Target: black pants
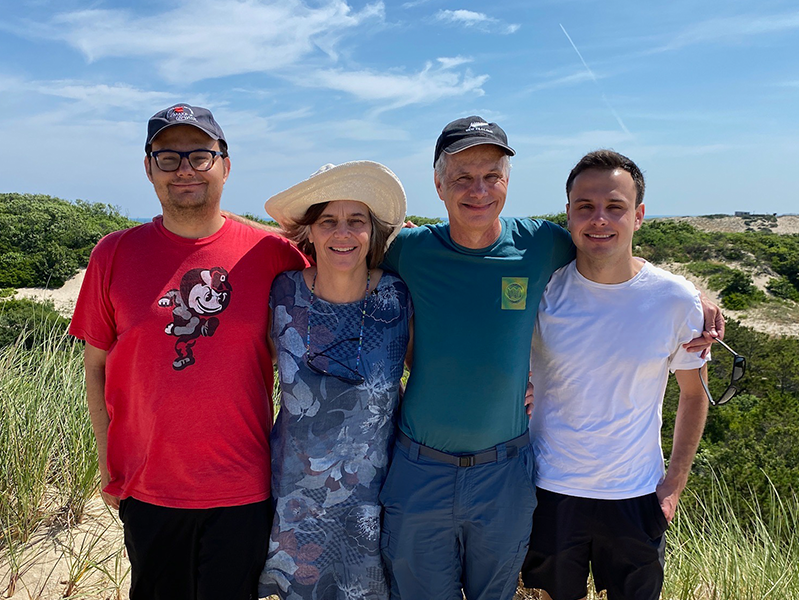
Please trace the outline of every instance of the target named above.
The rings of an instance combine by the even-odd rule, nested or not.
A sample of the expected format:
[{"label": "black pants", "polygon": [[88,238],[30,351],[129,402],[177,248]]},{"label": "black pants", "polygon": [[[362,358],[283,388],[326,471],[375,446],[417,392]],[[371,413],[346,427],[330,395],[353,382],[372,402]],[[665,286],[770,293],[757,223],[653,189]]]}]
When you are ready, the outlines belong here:
[{"label": "black pants", "polygon": [[257,581],[266,559],[272,517],[271,500],[242,506],[201,509],[179,509],[162,507],[127,498],[122,500],[119,513],[124,525],[124,538],[131,564],[131,600],[244,600],[257,599]]},{"label": "black pants", "polygon": [[661,594],[665,553],[665,532],[668,526],[655,493],[633,498],[616,500],[602,500],[569,496],[537,488],[537,495],[539,503],[534,516],[529,548],[522,570],[524,586],[545,589],[554,600],[575,600],[587,596],[586,584],[590,570],[593,575],[597,591],[607,589],[609,600],[657,600]]}]

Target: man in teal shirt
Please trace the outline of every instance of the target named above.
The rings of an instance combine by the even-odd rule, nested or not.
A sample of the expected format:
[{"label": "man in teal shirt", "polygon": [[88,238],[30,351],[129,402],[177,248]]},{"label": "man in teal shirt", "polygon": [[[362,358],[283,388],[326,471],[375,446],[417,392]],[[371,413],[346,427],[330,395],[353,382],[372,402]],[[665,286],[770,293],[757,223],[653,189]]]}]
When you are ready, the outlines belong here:
[{"label": "man in teal shirt", "polygon": [[462,600],[462,589],[468,600],[504,600],[513,596],[529,538],[535,501],[532,454],[528,444],[528,420],[523,406],[529,365],[529,350],[538,302],[552,273],[575,257],[569,232],[547,221],[499,217],[506,197],[512,151],[503,129],[476,116],[454,121],[445,127],[437,142],[434,161],[436,190],[447,208],[449,223],[403,230],[388,252],[385,265],[399,273],[412,292],[415,315],[413,367],[401,408],[397,447],[381,498],[385,508],[382,538],[383,555],[391,575],[392,599],[413,600]]},{"label": "man in teal shirt", "polygon": [[[437,140],[434,161],[436,190],[447,208],[449,223],[403,230],[386,253],[386,266],[399,273],[411,290],[414,306],[413,366],[401,407],[396,449],[380,498],[385,508],[381,546],[391,581],[391,600],[471,600],[508,600],[513,597],[526,550],[536,501],[533,480],[533,460],[527,434],[528,420],[524,407],[531,339],[539,301],[552,273],[575,258],[570,233],[548,221],[499,217],[506,199],[511,155],[515,154],[502,128],[475,116],[454,121],[446,126]],[[717,331],[723,337],[723,320],[717,306],[703,302],[706,329],[711,330],[685,346],[688,351],[706,350]]]}]

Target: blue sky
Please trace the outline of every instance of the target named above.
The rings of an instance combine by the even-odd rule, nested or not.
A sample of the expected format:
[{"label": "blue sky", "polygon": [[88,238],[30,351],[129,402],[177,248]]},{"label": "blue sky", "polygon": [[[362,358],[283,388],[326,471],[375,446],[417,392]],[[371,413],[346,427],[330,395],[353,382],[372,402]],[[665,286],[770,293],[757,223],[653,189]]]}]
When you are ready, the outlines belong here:
[{"label": "blue sky", "polygon": [[147,119],[158,110],[181,100],[211,108],[228,137],[233,165],[222,203],[229,210],[262,214],[265,199],[308,176],[324,163],[363,159],[381,161],[397,173],[408,192],[409,213],[436,217],[446,214],[432,184],[432,155],[436,136],[450,119],[476,114],[502,125],[516,151],[505,214],[515,216],[559,212],[565,203],[563,186],[570,168],[586,151],[609,146],[635,159],[647,177],[646,211],[651,215],[692,215],[740,211],[799,213],[796,175],[799,171],[799,12],[796,1],[676,0],[665,2],[574,0],[514,0],[480,3],[467,0],[352,1],[332,0],[197,0],[151,1],[22,0],[4,3],[0,32],[0,128],[6,141],[0,150],[0,191],[39,193],[116,205],[133,218],[158,214],[159,204],[143,172],[142,159]]}]

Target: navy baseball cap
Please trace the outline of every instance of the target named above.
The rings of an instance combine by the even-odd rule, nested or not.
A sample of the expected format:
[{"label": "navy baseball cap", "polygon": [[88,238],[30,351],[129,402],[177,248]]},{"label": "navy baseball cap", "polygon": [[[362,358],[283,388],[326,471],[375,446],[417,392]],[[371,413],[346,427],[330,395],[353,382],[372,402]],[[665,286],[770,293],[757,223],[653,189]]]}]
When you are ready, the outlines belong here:
[{"label": "navy baseball cap", "polygon": [[215,140],[220,141],[227,149],[227,144],[222,129],[215,120],[211,112],[207,109],[180,103],[158,112],[149,119],[148,126],[148,132],[145,147],[146,153],[151,150],[153,140],[160,132],[169,127],[177,125],[191,125],[201,130]]},{"label": "navy baseball cap", "polygon": [[434,159],[434,166],[442,152],[453,154],[474,146],[484,144],[490,144],[498,146],[511,156],[515,155],[515,151],[508,145],[506,133],[495,123],[489,123],[479,116],[471,116],[464,118],[458,119],[446,125],[438,139],[436,145]]}]

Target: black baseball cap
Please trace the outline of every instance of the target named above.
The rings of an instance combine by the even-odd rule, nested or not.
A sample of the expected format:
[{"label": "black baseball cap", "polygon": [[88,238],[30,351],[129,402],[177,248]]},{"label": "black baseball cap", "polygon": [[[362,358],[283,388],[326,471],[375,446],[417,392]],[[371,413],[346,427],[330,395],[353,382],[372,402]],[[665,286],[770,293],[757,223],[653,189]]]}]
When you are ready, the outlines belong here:
[{"label": "black baseball cap", "polygon": [[445,126],[435,145],[434,166],[442,152],[453,154],[474,146],[484,144],[492,144],[500,147],[509,155],[513,156],[516,152],[508,145],[506,133],[495,123],[489,123],[479,116],[471,116],[453,121]]},{"label": "black baseball cap", "polygon": [[148,132],[145,147],[146,153],[151,150],[153,140],[160,132],[169,127],[177,125],[191,125],[201,130],[215,140],[220,140],[224,146],[223,150],[228,147],[222,130],[210,111],[205,108],[192,106],[184,103],[180,103],[158,112],[149,119],[148,126]]}]

